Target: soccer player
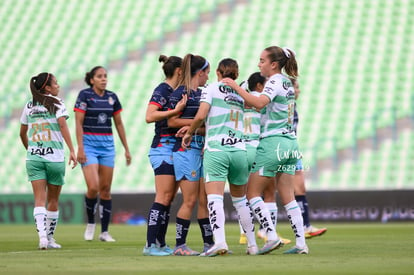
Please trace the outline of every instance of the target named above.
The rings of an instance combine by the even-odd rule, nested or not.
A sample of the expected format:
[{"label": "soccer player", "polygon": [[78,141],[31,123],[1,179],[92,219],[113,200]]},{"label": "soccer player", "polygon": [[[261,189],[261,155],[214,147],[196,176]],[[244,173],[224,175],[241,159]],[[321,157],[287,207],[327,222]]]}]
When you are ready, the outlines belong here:
[{"label": "soccer player", "polygon": [[59,198],[64,181],[65,169],[65,154],[63,144],[64,140],[69,149],[69,165],[72,164],[72,170],[77,164],[76,157],[69,130],[66,121],[69,117],[65,106],[62,100],[57,97],[60,88],[54,75],[50,73],[44,72],[31,78],[30,83],[30,87],[33,99],[25,104],[21,117],[20,136],[23,146],[27,149],[26,164],[26,169],[28,176],[28,180],[31,181],[34,197],[34,207],[33,214],[39,238],[39,244],[38,248],[43,250],[50,248],[58,249],[62,247],[54,239],[55,230],[58,222],[59,214],[58,206]]},{"label": "soccer player", "polygon": [[155,133],[148,156],[154,172],[155,180],[155,198],[148,215],[147,230],[147,238],[146,245],[143,250],[143,255],[152,256],[164,256],[171,255],[173,251],[166,243],[165,238],[169,221],[171,204],[174,198],[178,188],[175,178],[173,163],[172,150],[175,144],[175,131],[167,126],[167,119],[173,115],[177,115],[183,110],[186,105],[187,99],[186,95],[178,102],[174,109],[168,110],[169,97],[178,83],[178,79],[181,72],[182,57],[159,55],[159,62],[164,62],[162,67],[165,77],[165,81],[159,84],[154,90],[147,108],[146,115],[146,122],[149,123],[155,122]]},{"label": "soccer player", "polygon": [[[200,198],[204,193],[199,191],[202,183],[202,150],[204,143],[204,130],[199,132],[195,132],[190,145],[191,150],[184,150],[181,146],[181,137],[178,133],[176,142],[173,150],[174,170],[176,179],[182,193],[183,202],[177,213],[176,222],[176,244],[173,254],[179,256],[195,256],[201,254],[197,251],[193,250],[186,245],[186,239],[190,225],[192,212],[199,199],[199,204],[197,216],[202,234],[204,245],[204,251],[214,243],[209,225],[208,216],[206,205],[200,205]],[[169,109],[174,109],[179,101],[187,94],[187,103],[181,114],[168,118],[168,126],[175,129],[176,133],[181,128],[191,124],[200,104],[201,89],[199,87],[206,84],[210,70],[209,62],[203,57],[198,55],[188,54],[183,58],[182,70],[177,89],[171,94],[169,102]]]},{"label": "soccer player", "polygon": [[74,108],[76,123],[76,135],[78,146],[78,151],[77,158],[82,167],[83,174],[87,185],[87,191],[85,197],[85,204],[87,216],[87,226],[83,236],[85,240],[90,241],[94,239],[95,225],[95,215],[99,197],[99,209],[101,220],[101,232],[99,236],[100,240],[106,242],[114,242],[115,240],[109,233],[108,229],[112,210],[111,188],[113,176],[115,160],[115,150],[111,120],[113,118],[118,135],[125,150],[125,157],[127,166],[131,165],[131,154],[130,154],[125,131],[121,116],[122,107],[117,95],[113,92],[106,89],[107,83],[107,70],[101,66],[97,66],[85,74],[85,81],[89,88],[84,89],[79,92]]},{"label": "soccer player", "polygon": [[[259,143],[260,133],[260,123],[261,113],[264,113],[264,109],[260,110],[257,110],[246,105],[244,112],[244,136],[248,158],[249,170],[250,171],[254,161],[256,154],[257,147]],[[276,227],[277,223],[277,214],[278,210],[275,195],[275,183],[271,182],[265,189],[263,193],[263,200],[270,213],[273,225]],[[248,80],[241,84],[241,87],[253,95],[259,96],[263,90],[266,80],[266,78],[259,73],[261,72],[255,72],[249,76]],[[263,228],[259,228],[257,235],[260,238],[266,240],[266,233]],[[247,240],[242,228],[239,241],[240,244],[246,244]],[[281,237],[283,244],[288,244],[292,241]]]},{"label": "soccer player", "polygon": [[[326,232],[328,228],[318,228],[311,225],[309,215],[309,208],[306,196],[305,178],[303,168],[302,159],[299,159],[296,165],[296,169],[294,179],[294,184],[295,198],[301,210],[304,223],[305,238],[311,238],[316,236],[320,236]],[[300,94],[300,89],[298,80],[294,78],[291,78],[295,93],[295,100],[297,100]],[[297,128],[299,120],[298,112],[297,111],[296,104],[295,102],[294,117],[294,121],[293,121],[295,133],[297,136]]]},{"label": "soccer player", "polygon": [[267,233],[267,241],[265,245],[258,253],[263,254],[268,253],[283,245],[271,221],[270,214],[261,196],[264,190],[272,181],[276,180],[278,193],[285,208],[293,231],[296,238],[296,245],[283,253],[290,254],[308,254],[308,248],[305,241],[303,221],[300,209],[295,199],[293,182],[295,168],[300,155],[295,133],[293,128],[294,96],[294,89],[289,77],[297,78],[298,74],[297,64],[294,52],[290,49],[272,46],[262,50],[258,66],[262,75],[268,78],[263,91],[259,97],[250,94],[239,86],[232,78],[223,79],[223,83],[231,87],[241,95],[247,104],[257,109],[267,108],[261,119],[261,137],[257,151],[255,161],[249,178],[247,195],[253,212],[255,216]]},{"label": "soccer player", "polygon": [[243,139],[243,123],[244,101],[235,91],[220,82],[223,77],[238,78],[238,65],[235,60],[228,58],[220,61],[216,71],[219,82],[213,83],[203,90],[200,107],[193,122],[182,140],[182,146],[188,150],[193,135],[206,119],[206,138],[204,154],[205,188],[207,195],[210,222],[216,244],[200,255],[210,257],[229,253],[225,235],[225,219],[223,203],[224,190],[226,179],[230,184],[230,190],[233,204],[237,211],[240,222],[246,234],[248,242],[247,254],[257,254],[258,250],[255,239],[251,213],[246,196],[246,187],[248,172],[247,156]]}]

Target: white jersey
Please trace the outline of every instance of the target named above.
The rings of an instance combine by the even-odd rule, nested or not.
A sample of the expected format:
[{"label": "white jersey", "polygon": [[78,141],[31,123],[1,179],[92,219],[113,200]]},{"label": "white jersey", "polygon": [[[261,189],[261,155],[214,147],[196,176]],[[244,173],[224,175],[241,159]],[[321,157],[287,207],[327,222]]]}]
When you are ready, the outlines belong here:
[{"label": "white jersey", "polygon": [[67,118],[69,117],[65,106],[62,100],[56,97],[62,103],[56,106],[57,108],[56,115],[49,113],[47,109],[42,105],[33,105],[32,101],[27,102],[23,110],[20,120],[21,124],[28,125],[28,139],[27,160],[33,160],[45,162],[64,162],[64,140],[60,130],[60,127],[57,121],[58,118],[63,117]]},{"label": "white jersey", "polygon": [[244,99],[229,87],[224,85],[220,82],[216,82],[208,85],[203,91],[199,102],[206,102],[211,106],[205,123],[206,127],[205,149],[209,151],[226,151],[245,150],[245,145],[243,141],[243,135],[244,127],[243,123],[244,115]]},{"label": "white jersey", "polygon": [[280,135],[286,136],[292,138],[296,138],[293,125],[294,115],[294,107],[295,103],[293,86],[290,80],[285,76],[281,74],[276,74],[271,76],[266,83],[262,94],[266,96],[270,99],[270,103],[266,106],[266,110],[261,117],[261,137]]}]

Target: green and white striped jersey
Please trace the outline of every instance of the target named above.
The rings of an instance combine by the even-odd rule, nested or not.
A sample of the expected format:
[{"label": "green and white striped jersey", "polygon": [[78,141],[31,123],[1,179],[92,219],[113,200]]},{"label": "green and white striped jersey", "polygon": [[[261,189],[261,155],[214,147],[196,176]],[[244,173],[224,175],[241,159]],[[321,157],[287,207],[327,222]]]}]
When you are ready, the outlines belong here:
[{"label": "green and white striped jersey", "polygon": [[44,162],[63,162],[65,154],[63,142],[64,142],[57,119],[64,116],[66,119],[69,117],[65,106],[62,100],[58,98],[62,104],[56,105],[57,107],[56,115],[51,114],[43,105],[33,105],[32,101],[27,102],[23,110],[20,120],[21,124],[28,125],[28,147],[26,160],[32,160]]},{"label": "green and white striped jersey", "polygon": [[[259,138],[260,137],[261,127],[260,123],[261,113],[256,110],[253,108],[245,108],[244,111],[244,139],[248,142],[252,142],[257,141],[257,147]],[[262,94],[256,91],[253,91],[249,93],[258,97]]]},{"label": "green and white striped jersey", "polygon": [[211,151],[226,151],[245,150],[245,145],[243,141],[244,123],[243,125],[244,113],[244,99],[229,87],[224,85],[220,82],[216,82],[208,85],[202,92],[200,102],[206,102],[211,106],[205,123],[206,127],[205,149]]},{"label": "green and white striped jersey", "polygon": [[281,74],[275,74],[268,79],[263,90],[262,94],[266,96],[270,99],[270,103],[266,106],[266,110],[261,117],[261,138],[270,136],[281,135],[296,139],[293,124],[295,99],[294,98],[294,89],[290,80],[285,76]]}]

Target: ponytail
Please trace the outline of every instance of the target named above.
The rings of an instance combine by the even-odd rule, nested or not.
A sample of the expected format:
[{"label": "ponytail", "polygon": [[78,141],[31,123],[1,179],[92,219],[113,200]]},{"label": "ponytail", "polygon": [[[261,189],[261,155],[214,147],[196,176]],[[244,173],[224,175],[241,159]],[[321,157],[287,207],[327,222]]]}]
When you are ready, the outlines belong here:
[{"label": "ponytail", "polygon": [[277,46],[272,46],[265,49],[268,53],[268,56],[271,62],[277,62],[279,65],[280,70],[284,70],[287,75],[292,78],[296,78],[299,76],[297,63],[295,55],[296,55],[294,51],[286,47],[282,48]]},{"label": "ponytail", "polygon": [[45,94],[46,90],[45,91],[46,86],[50,86],[53,75],[47,72],[43,72],[38,75],[31,78],[30,83],[30,88],[32,95],[32,99],[33,105],[42,105],[52,114],[56,114],[56,105],[60,105],[60,101],[54,97],[49,96]]}]

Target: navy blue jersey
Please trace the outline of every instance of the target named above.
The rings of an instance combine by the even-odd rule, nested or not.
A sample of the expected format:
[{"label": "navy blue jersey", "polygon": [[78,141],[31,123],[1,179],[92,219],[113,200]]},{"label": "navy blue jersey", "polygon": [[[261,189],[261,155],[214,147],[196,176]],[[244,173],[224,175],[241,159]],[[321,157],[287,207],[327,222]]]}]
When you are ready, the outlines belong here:
[{"label": "navy blue jersey", "polygon": [[[170,95],[174,92],[173,88],[167,84],[168,83],[163,82],[156,87],[149,102],[149,103],[157,106],[159,110],[164,111],[168,110],[168,104]],[[151,147],[154,148],[159,144],[161,137],[175,135],[176,130],[168,127],[167,119],[163,119],[155,122],[155,135]]]},{"label": "navy blue jersey", "polygon": [[105,136],[112,136],[112,124],[111,120],[114,114],[116,114],[122,111],[122,107],[117,95],[113,92],[105,90],[104,94],[101,96],[94,92],[93,88],[88,88],[80,91],[74,107],[74,111],[81,112],[85,114],[83,126],[84,135],[95,136],[99,139],[98,136],[102,137]]},{"label": "navy blue jersey", "polygon": [[298,113],[297,111],[296,104],[295,102],[294,111],[293,125],[293,129],[296,135],[297,135],[297,130],[299,119]]},{"label": "navy blue jersey", "polygon": [[[182,112],[181,113],[179,117],[183,119],[193,119],[195,116],[198,110],[200,105],[201,89],[196,89],[198,90],[191,90],[188,96],[186,106]],[[168,106],[169,106],[169,109],[175,109],[176,104],[181,100],[183,96],[186,92],[185,86],[180,86],[171,94]],[[181,138],[177,139],[176,145],[179,147],[181,146]],[[180,129],[176,128],[172,130],[175,132],[173,133],[175,133]],[[178,150],[174,147],[174,151]]]}]

